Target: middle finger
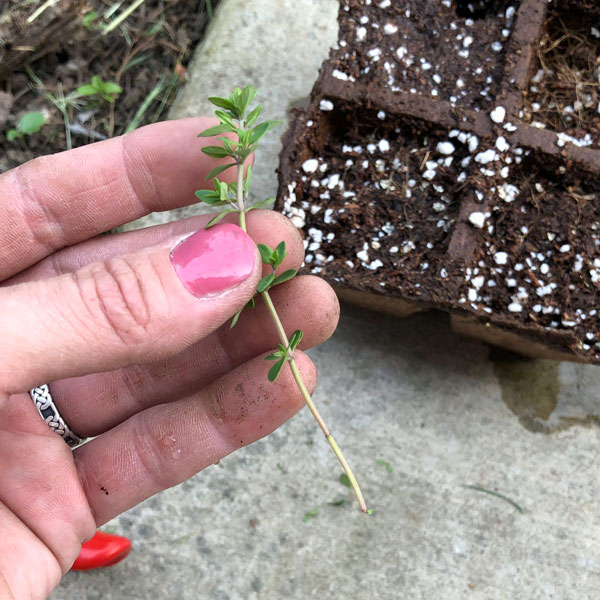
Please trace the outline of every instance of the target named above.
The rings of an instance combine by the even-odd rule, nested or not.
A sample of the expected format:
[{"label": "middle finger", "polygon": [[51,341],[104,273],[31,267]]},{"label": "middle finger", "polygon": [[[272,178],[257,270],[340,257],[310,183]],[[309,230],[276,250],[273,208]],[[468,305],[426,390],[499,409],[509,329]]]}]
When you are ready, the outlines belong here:
[{"label": "middle finger", "polygon": [[[62,380],[51,384],[52,393],[64,419],[75,432],[85,437],[99,435],[139,412],[153,406],[176,401],[200,390],[242,364],[271,350],[279,341],[265,306],[259,299],[256,308],[244,313],[233,330],[227,324],[182,353],[157,363],[135,365],[109,372]],[[271,294],[287,334],[300,327],[305,333],[300,348],[304,350],[324,342],[334,331],[339,317],[339,306],[334,291],[322,280],[312,276],[297,277],[283,286],[274,288]]]}]

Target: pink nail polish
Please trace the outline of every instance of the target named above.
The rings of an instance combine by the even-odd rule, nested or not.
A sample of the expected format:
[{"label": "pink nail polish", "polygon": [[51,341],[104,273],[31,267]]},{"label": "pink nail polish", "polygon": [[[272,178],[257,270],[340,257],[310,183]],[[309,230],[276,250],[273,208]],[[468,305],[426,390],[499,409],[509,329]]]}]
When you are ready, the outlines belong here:
[{"label": "pink nail polish", "polygon": [[232,224],[221,224],[208,229],[199,230],[175,246],[170,255],[171,261],[178,276],[188,291],[198,298],[218,293],[233,287],[248,278],[254,270],[255,260],[254,244],[250,237],[240,228]]}]

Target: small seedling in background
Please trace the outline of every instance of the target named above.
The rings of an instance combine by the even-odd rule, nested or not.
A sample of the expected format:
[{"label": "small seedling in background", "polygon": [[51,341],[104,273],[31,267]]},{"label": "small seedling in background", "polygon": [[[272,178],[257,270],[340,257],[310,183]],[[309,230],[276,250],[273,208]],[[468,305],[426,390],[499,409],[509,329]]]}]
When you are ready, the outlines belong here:
[{"label": "small seedling in background", "polygon": [[22,138],[27,135],[31,135],[39,132],[46,122],[46,119],[41,112],[30,112],[23,115],[19,120],[15,129],[7,130],[6,137],[8,141],[13,141],[18,138]]},{"label": "small seedling in background", "polygon": [[393,467],[387,461],[380,459],[379,459],[376,461],[378,465],[383,466],[384,466],[389,474],[392,474],[393,472]]},{"label": "small seedling in background", "polygon": [[105,82],[98,76],[93,76],[90,83],[82,85],[77,88],[76,93],[79,96],[89,96],[91,97],[96,96],[108,102],[114,102],[116,98],[123,90],[119,85],[113,82]]},{"label": "small seedling in background", "polygon": [[[246,213],[253,209],[266,207],[272,203],[272,197],[247,207],[252,174],[251,166],[245,169],[245,163],[249,156],[257,150],[259,142],[269,130],[282,123],[278,121],[257,122],[262,110],[261,105],[250,108],[256,96],[255,88],[249,85],[242,89],[237,87],[228,98],[212,97],[208,100],[219,109],[215,111],[219,124],[199,133],[200,137],[216,137],[222,144],[203,147],[201,152],[210,157],[229,161],[216,167],[207,175],[207,180],[212,180],[213,190],[199,190],[195,193],[199,200],[215,208],[224,208],[206,226],[212,226],[228,214],[237,214],[241,228],[246,232]],[[269,293],[270,289],[291,279],[296,275],[296,270],[288,270],[276,276],[276,270],[284,261],[286,254],[285,242],[281,242],[274,249],[259,243],[258,248],[263,264],[270,266],[270,272],[260,280],[256,294],[263,300],[271,317],[280,341],[275,352],[265,358],[275,362],[268,372],[268,379],[272,382],[276,380],[283,368],[287,364],[306,404],[342,466],[347,485],[353,489],[362,512],[369,513],[355,476],[313,402],[296,363],[294,353],[302,338],[302,331],[296,330],[288,338]],[[231,168],[236,168],[236,183],[227,183],[218,179],[218,175]],[[256,302],[253,297],[233,318],[231,327],[235,326],[245,308],[254,308]],[[317,515],[317,510],[305,514],[305,521]]]},{"label": "small seedling in background", "polygon": [[305,513],[304,517],[303,518],[303,522],[307,522],[318,515],[319,511],[315,509],[314,509]]},{"label": "small seedling in background", "polygon": [[98,19],[99,15],[94,9],[83,16],[82,21],[82,25],[86,28],[90,30],[96,29],[95,21]]}]

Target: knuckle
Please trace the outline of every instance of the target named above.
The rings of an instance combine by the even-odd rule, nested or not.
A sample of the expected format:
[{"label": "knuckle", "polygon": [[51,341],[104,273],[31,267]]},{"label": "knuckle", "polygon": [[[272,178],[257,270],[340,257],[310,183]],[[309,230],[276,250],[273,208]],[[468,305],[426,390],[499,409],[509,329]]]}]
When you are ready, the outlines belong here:
[{"label": "knuckle", "polygon": [[131,434],[131,444],[133,452],[133,469],[141,475],[141,479],[147,482],[151,494],[179,483],[179,478],[169,457],[177,452],[176,439],[172,432],[167,431],[159,420],[154,420],[143,417],[147,415],[141,416]]},{"label": "knuckle", "polygon": [[114,257],[90,267],[89,278],[80,281],[80,290],[85,302],[96,316],[95,321],[99,321],[108,331],[126,345],[138,345],[148,340],[151,334],[151,327],[153,316],[153,307],[156,303],[155,299],[162,287],[159,276],[153,268],[151,261],[142,262],[134,257]]}]

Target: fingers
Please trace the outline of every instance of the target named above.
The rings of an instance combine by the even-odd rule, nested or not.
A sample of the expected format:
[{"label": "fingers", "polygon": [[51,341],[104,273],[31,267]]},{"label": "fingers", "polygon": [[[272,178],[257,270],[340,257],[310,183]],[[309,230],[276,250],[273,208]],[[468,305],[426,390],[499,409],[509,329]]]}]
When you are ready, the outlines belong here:
[{"label": "fingers", "polygon": [[[0,232],[0,280],[18,272],[58,249],[81,241],[149,213],[195,203],[194,190],[207,187],[206,174],[219,162],[205,156],[201,151],[202,146],[218,143],[214,138],[197,138],[198,133],[215,122],[211,118],[194,118],[159,123],[142,128],[126,135],[51,156],[38,158],[0,176],[0,213],[3,217]],[[232,177],[232,170],[223,173],[223,178]]]},{"label": "fingers", "polygon": [[132,364],[160,359],[180,352],[219,327],[247,302],[254,292],[262,270],[259,255],[251,238],[235,225],[225,224],[197,232],[184,239],[88,265],[72,274],[21,284],[0,289],[0,329],[3,333],[3,343],[10,351],[0,366],[0,390],[10,393],[19,393],[49,380],[108,370]]},{"label": "fingers", "polygon": [[[157,406],[136,415],[112,430],[98,437],[74,451],[75,463],[98,526],[161,490],[178,484],[237,449],[265,436],[288,419],[302,407],[303,403],[289,369],[285,368],[276,383],[269,383],[266,377],[269,365],[262,356],[239,367],[198,394],[175,403]],[[296,358],[308,388],[311,392],[316,382],[316,370],[308,358],[299,351]]]},{"label": "fingers", "polygon": [[[144,248],[162,243],[166,240],[193,232],[204,227],[214,215],[197,215],[181,220],[133,231],[111,235],[99,236],[58,251],[18,274],[0,283],[0,287],[73,272],[92,262],[137,251]],[[304,253],[301,236],[291,221],[279,213],[271,210],[256,210],[248,213],[246,219],[248,233],[256,243],[263,243],[273,248],[281,241],[286,241],[287,256],[280,268],[281,271],[292,268],[299,268],[303,260]],[[223,222],[237,223],[235,216],[229,215]]]},{"label": "fingers", "polygon": [[[156,363],[135,365],[114,371],[54,382],[51,387],[53,395],[60,407],[61,415],[73,430],[85,437],[98,435],[115,426],[134,414],[152,406],[178,400],[203,388],[245,362],[274,348],[279,340],[265,305],[258,299],[256,309],[244,312],[233,330],[227,324],[180,354]],[[300,348],[307,349],[323,342],[333,333],[339,319],[339,305],[334,292],[322,279],[305,275],[273,289],[271,295],[287,334],[299,328],[305,333]]]}]

